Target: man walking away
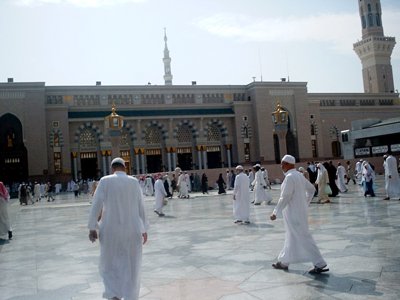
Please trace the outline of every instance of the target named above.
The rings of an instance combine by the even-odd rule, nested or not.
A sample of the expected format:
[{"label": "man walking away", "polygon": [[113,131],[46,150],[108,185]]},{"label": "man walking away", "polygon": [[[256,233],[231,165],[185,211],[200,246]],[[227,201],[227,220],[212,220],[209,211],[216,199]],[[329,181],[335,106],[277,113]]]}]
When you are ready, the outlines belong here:
[{"label": "man walking away", "polygon": [[270,217],[272,221],[282,214],[286,230],[284,246],[278,257],[278,261],[271,266],[276,269],[288,270],[289,265],[293,263],[313,262],[314,268],[309,271],[310,274],[318,274],[329,271],[327,265],[320,252],[314,240],[309,231],[308,222],[308,206],[312,199],[315,191],[314,186],[299,172],[295,168],[295,158],[290,155],[286,155],[282,158],[281,165],[282,169],[285,175],[285,178],[281,186],[281,193],[278,203]]},{"label": "man walking away", "polygon": [[390,200],[390,198],[398,198],[400,201],[400,180],[397,165],[397,161],[395,157],[393,156],[391,151],[390,150],[387,152],[387,156],[384,162],[385,178],[385,184],[386,196],[383,200]]},{"label": "man walking away", "polygon": [[140,271],[142,259],[142,244],[145,244],[147,240],[147,224],[144,209],[144,205],[143,196],[138,182],[136,178],[127,175],[125,171],[125,161],[121,158],[115,158],[111,163],[112,175],[105,176],[100,181],[94,195],[92,207],[90,212],[88,224],[90,241],[95,242],[100,235],[100,260],[99,269],[105,288],[102,298],[117,300],[123,299],[128,300],[136,300],[139,298],[140,282]]},{"label": "man walking away", "polygon": [[234,188],[233,193],[233,201],[234,199],[233,208],[233,212],[235,220],[234,223],[239,224],[249,224],[250,206],[249,177],[243,172],[243,168],[240,164],[236,168],[237,174],[235,178]]}]

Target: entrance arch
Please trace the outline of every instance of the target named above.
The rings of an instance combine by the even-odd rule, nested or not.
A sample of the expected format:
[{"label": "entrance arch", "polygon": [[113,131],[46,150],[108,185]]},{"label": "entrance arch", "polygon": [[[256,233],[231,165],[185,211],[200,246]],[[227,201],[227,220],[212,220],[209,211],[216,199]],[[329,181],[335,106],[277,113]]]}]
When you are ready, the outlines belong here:
[{"label": "entrance arch", "polygon": [[28,165],[27,150],[23,142],[23,134],[22,125],[19,119],[13,114],[8,113],[0,117],[0,180],[9,185],[14,182],[28,181]]}]

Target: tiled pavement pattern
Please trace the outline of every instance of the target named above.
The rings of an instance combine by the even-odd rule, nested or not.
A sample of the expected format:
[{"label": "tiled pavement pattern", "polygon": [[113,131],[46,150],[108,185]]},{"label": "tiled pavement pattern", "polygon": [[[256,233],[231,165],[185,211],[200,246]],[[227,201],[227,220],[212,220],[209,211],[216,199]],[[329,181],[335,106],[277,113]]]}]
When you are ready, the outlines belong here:
[{"label": "tiled pavement pattern", "polygon": [[[291,264],[289,272],[274,270],[271,266],[283,245],[284,231],[282,219],[272,222],[268,218],[274,206],[270,205],[251,206],[251,225],[234,225],[232,217],[232,194],[218,196],[212,191],[210,195],[192,194],[191,200],[171,199],[164,211],[166,215],[163,219],[155,215],[152,210],[153,202],[151,197],[146,198],[146,208],[151,225],[148,244],[144,247],[141,300],[240,300],[287,299],[400,299],[400,200],[383,201],[383,177],[379,176],[376,182],[377,198],[365,198],[357,185],[349,184],[349,192],[335,198],[331,204],[311,204],[309,221],[312,233],[331,271],[317,276],[307,274],[310,264]],[[15,237],[11,242],[0,245],[0,300],[88,300],[101,299],[103,288],[97,267],[99,246],[88,241],[86,226],[91,197],[83,196],[78,199],[69,194],[62,194],[52,203],[44,202],[22,207],[14,199],[10,209]],[[279,185],[274,185],[272,191],[275,203],[279,194]]]}]

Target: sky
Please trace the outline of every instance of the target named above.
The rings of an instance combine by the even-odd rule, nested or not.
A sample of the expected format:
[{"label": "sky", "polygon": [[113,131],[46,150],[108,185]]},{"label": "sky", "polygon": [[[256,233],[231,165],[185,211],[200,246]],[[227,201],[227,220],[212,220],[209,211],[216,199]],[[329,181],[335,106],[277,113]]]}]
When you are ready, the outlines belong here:
[{"label": "sky", "polygon": [[[361,24],[358,12],[358,0],[309,0],[305,1],[283,0],[64,0],[0,0],[0,82],[6,82],[8,78],[14,78],[14,82],[45,82],[47,86],[72,85],[95,85],[96,81],[101,81],[103,85],[164,85],[163,75],[164,27],[167,31],[168,43],[174,85],[190,85],[193,80],[199,85],[245,85],[254,81],[278,81],[282,78],[287,78],[291,81],[307,82],[308,91],[316,93],[343,92],[363,92],[361,63],[353,48],[353,44],[361,39]],[[400,40],[400,0],[381,0],[383,28],[386,36],[393,36]],[[392,64],[396,89],[400,89],[400,45],[396,45],[392,55]]]}]

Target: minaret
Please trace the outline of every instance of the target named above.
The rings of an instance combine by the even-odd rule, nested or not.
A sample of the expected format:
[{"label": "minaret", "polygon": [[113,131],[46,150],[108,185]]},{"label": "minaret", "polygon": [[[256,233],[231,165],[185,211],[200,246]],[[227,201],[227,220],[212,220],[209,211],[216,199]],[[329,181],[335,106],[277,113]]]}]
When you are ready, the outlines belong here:
[{"label": "minaret", "polygon": [[362,63],[362,72],[363,76],[364,92],[369,93],[383,93],[387,92],[392,93],[394,92],[394,83],[391,62],[391,55],[396,42],[394,37],[385,37],[381,18],[382,14],[380,0],[357,0],[359,4],[359,11],[361,19],[362,31],[362,40],[354,44],[353,43],[353,48],[359,57]]},{"label": "minaret", "polygon": [[171,73],[171,59],[169,55],[169,51],[167,45],[167,41],[166,28],[164,28],[164,39],[165,43],[164,54],[163,62],[164,64],[164,73],[165,71],[164,77],[165,85],[172,85],[172,79],[173,77]]}]

